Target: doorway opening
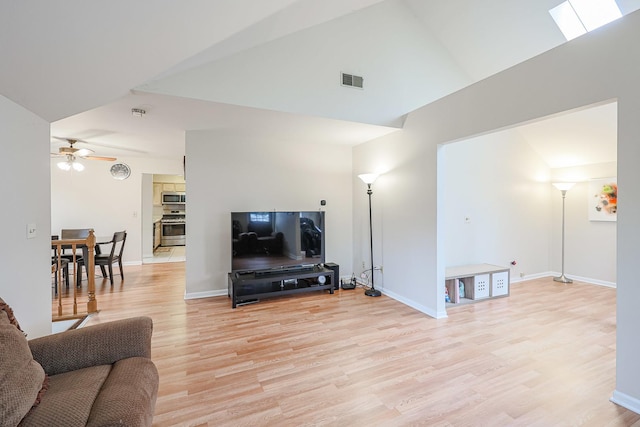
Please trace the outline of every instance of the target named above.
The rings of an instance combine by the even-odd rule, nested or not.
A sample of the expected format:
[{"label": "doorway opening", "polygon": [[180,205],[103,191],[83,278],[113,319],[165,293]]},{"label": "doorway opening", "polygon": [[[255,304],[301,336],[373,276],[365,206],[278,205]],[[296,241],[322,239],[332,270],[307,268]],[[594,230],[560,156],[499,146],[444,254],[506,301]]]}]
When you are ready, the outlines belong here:
[{"label": "doorway opening", "polygon": [[144,236],[143,259],[143,264],[174,262],[182,262],[186,260],[186,183],[183,175],[159,174],[146,174],[143,178],[143,204],[146,208],[143,217],[144,224],[142,229],[147,231]]}]

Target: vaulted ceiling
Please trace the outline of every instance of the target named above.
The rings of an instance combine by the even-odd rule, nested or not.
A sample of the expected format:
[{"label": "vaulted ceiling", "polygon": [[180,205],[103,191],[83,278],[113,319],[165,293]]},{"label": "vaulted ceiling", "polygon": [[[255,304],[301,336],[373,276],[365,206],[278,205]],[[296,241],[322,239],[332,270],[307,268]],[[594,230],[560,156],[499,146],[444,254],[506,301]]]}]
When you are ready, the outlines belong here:
[{"label": "vaulted ceiling", "polygon": [[[0,93],[52,123],[52,136],[80,138],[103,145],[98,154],[176,156],[184,154],[184,131],[196,129],[216,129],[222,137],[253,137],[269,141],[290,139],[354,145],[402,128],[404,116],[416,108],[561,44],[565,40],[547,12],[562,0],[439,0],[182,0],[95,1],[69,0],[64,2],[0,0]],[[556,121],[521,132],[543,156],[550,159],[554,150],[576,151],[570,140],[578,139],[582,145],[615,144],[614,103],[605,114],[587,114],[587,120]],[[363,90],[340,86],[340,72],[364,76]],[[640,0],[618,0],[623,15],[640,8]],[[132,117],[131,108],[142,108],[148,113],[143,117]],[[561,144],[551,137],[563,129]]]}]

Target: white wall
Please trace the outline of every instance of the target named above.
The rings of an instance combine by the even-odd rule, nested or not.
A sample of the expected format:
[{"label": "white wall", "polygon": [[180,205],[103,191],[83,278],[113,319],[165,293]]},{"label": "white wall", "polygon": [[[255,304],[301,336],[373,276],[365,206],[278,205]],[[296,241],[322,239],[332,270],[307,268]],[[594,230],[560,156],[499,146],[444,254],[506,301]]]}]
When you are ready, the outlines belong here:
[{"label": "white wall", "polygon": [[[376,271],[375,278],[376,288],[380,288],[387,294],[434,317],[445,317],[444,304],[437,308],[435,280],[429,275],[436,270],[437,254],[434,243],[437,237],[436,220],[436,208],[439,202],[436,196],[437,177],[436,173],[437,145],[425,143],[426,130],[422,133],[414,132],[409,127],[391,136],[354,147],[353,185],[355,190],[354,203],[354,270],[359,271],[358,263],[369,258],[368,206],[366,199],[366,187],[356,176],[362,173],[374,172],[382,174],[373,185],[372,207],[373,211],[374,265],[383,265],[383,272]],[[371,262],[366,261],[367,268]]]},{"label": "white wall", "polygon": [[[0,285],[0,296],[12,307],[23,330],[32,338],[51,333],[51,282],[50,261],[51,257],[50,230],[49,124],[45,121],[0,95],[0,139],[2,143],[3,166],[0,172],[3,193],[11,195],[16,201],[4,203],[0,215],[3,226],[3,236],[4,246],[0,260],[0,269],[3,275]],[[31,239],[26,238],[27,224],[36,224],[36,237]]]},{"label": "white wall", "polygon": [[[188,194],[187,216],[188,220],[187,234],[188,250],[186,274],[186,297],[191,298],[215,295],[227,295],[227,275],[231,267],[231,211],[263,211],[312,210],[320,209],[320,200],[326,200],[326,261],[349,267],[352,259],[352,225],[350,220],[352,207],[351,150],[349,146],[304,143],[299,141],[283,141],[278,144],[265,144],[260,141],[247,140],[213,131],[189,131],[186,136],[186,151]],[[349,274],[349,269],[342,267],[341,274]]]},{"label": "white wall", "polygon": [[[142,260],[142,236],[143,218],[148,218],[147,210],[153,207],[148,205],[152,188],[146,190],[146,204],[143,205],[143,182],[150,188],[150,180],[143,180],[143,174],[163,173],[172,174],[182,174],[182,158],[170,159],[159,159],[144,157],[119,157],[117,161],[127,163],[131,169],[131,176],[125,180],[116,180],[109,173],[112,162],[85,160],[79,160],[87,167],[83,172],[63,171],[56,167],[59,158],[51,158],[51,229],[54,234],[58,234],[62,228],[94,228],[96,236],[112,236],[115,231],[127,230],[127,241],[123,256],[125,264],[140,264]],[[149,222],[145,227],[153,227]]]},{"label": "white wall", "polygon": [[[428,105],[409,115],[403,131],[360,146],[354,152],[354,164],[364,163],[371,168],[388,159],[377,154],[406,148],[418,158],[396,163],[388,173],[389,192],[394,194],[395,214],[385,213],[383,229],[395,228],[396,233],[387,233],[383,256],[385,260],[385,287],[393,281],[394,293],[414,304],[426,307],[425,312],[440,314],[444,311],[443,273],[446,235],[436,235],[439,194],[436,190],[437,144],[460,140],[577,108],[593,105],[614,99],[618,99],[618,175],[620,207],[617,226],[617,384],[613,400],[640,413],[640,372],[637,368],[637,361],[640,357],[640,343],[637,339],[637,326],[640,322],[640,289],[637,285],[637,261],[640,257],[640,169],[637,164],[640,154],[640,85],[637,77],[640,73],[640,62],[637,55],[637,41],[640,37],[640,13],[635,12],[593,32],[585,35]],[[393,252],[404,246],[417,255],[409,260],[394,260],[393,270],[388,268]],[[360,236],[355,235],[354,242],[360,241]]]},{"label": "white wall", "polygon": [[[510,267],[512,279],[519,279],[521,274],[530,275],[549,272],[550,221],[551,205],[550,201],[549,168],[517,131],[509,130],[446,145],[443,149],[445,157],[444,174],[444,190],[439,197],[439,202],[444,204],[444,214],[437,220],[445,225],[444,238],[446,266],[453,266],[466,264],[487,263]],[[516,265],[511,268],[510,262],[516,260]]]}]

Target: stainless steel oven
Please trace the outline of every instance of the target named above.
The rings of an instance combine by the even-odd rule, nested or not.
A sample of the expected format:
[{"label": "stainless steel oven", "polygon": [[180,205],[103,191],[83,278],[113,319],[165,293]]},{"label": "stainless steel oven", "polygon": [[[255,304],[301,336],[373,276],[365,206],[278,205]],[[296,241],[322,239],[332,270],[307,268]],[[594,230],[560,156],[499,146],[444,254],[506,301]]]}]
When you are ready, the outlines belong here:
[{"label": "stainless steel oven", "polygon": [[184,217],[178,218],[166,215],[161,220],[161,246],[184,246],[186,243],[186,221]]}]

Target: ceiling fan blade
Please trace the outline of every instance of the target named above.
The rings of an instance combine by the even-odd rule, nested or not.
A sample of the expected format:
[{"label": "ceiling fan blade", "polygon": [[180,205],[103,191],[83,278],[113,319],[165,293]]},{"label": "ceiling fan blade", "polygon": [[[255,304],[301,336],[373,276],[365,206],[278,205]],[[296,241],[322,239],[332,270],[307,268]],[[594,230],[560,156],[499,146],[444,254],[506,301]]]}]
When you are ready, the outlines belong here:
[{"label": "ceiling fan blade", "polygon": [[68,147],[64,146],[59,148],[59,155],[63,155],[72,156],[91,160],[114,161],[118,159],[114,157],[104,156],[96,156],[92,155],[95,151],[91,149],[87,148],[75,148],[74,145],[79,142],[81,143],[88,144],[101,145],[106,147],[107,145],[98,143],[94,143],[77,139],[69,138],[64,138],[56,136],[53,136],[50,138],[65,141],[70,145]]},{"label": "ceiling fan blade", "polygon": [[99,142],[92,142],[88,141],[78,140],[78,142],[93,145],[99,147],[110,148],[112,149],[125,151],[138,153],[143,154],[148,154],[148,152],[146,151],[133,148],[118,146],[116,145]]},{"label": "ceiling fan blade", "polygon": [[55,136],[51,136],[51,138],[69,143],[73,141],[74,145],[76,143],[86,144],[95,146],[108,148],[125,151],[133,152],[143,154],[148,154],[148,152],[143,150],[135,149],[137,148],[124,147],[116,145],[100,142],[89,141],[81,139],[73,138],[66,138]]},{"label": "ceiling fan blade", "polygon": [[94,153],[96,151],[86,148],[80,148],[82,149],[77,149],[77,150],[74,154],[77,156],[82,157],[86,157]]},{"label": "ceiling fan blade", "polygon": [[113,161],[117,160],[118,159],[114,157],[96,156],[89,155],[87,156],[82,156],[82,158],[92,160]]},{"label": "ceiling fan blade", "polygon": [[59,140],[60,141],[67,142],[67,143],[69,142],[69,138],[65,138],[56,136],[53,136],[52,134],[51,139]]}]

